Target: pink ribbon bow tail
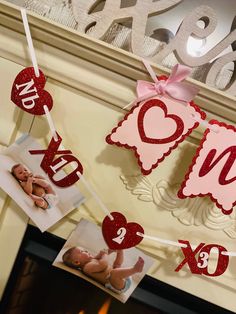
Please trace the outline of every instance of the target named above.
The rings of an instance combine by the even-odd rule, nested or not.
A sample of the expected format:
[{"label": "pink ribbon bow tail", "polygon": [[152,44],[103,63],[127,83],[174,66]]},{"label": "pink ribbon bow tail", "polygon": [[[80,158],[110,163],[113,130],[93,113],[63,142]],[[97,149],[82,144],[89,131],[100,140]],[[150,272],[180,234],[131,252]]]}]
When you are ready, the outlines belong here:
[{"label": "pink ribbon bow tail", "polygon": [[[199,88],[188,83],[182,81],[191,73],[191,68],[183,65],[177,64],[173,68],[171,73],[167,80],[161,80],[155,79],[155,82],[151,82],[140,80],[137,81],[136,89],[138,98],[136,102],[152,97],[156,95],[161,95],[166,94],[172,98],[180,101],[189,102],[196,96],[199,91]],[[148,65],[147,69],[151,77],[155,78],[153,71]]]}]

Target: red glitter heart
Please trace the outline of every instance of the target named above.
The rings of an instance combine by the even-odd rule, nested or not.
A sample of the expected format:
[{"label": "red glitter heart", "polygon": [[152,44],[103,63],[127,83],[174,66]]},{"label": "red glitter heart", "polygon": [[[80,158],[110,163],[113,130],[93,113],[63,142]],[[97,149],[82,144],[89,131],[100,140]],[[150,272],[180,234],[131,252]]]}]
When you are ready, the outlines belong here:
[{"label": "red glitter heart", "polygon": [[23,110],[31,114],[38,115],[44,115],[45,113],[43,106],[46,105],[49,111],[52,109],[53,104],[53,100],[51,96],[48,92],[44,90],[44,88],[46,81],[43,71],[39,70],[40,75],[37,78],[33,67],[29,67],[22,70],[16,77],[12,87],[11,96],[11,100],[19,107]]},{"label": "red glitter heart", "polygon": [[[138,117],[138,128],[140,137],[142,141],[147,143],[154,144],[164,144],[172,142],[179,138],[183,133],[184,129],[184,125],[182,119],[176,115],[167,113],[167,108],[165,104],[161,101],[158,99],[152,99],[143,104],[140,110]],[[144,121],[146,113],[153,107],[157,107],[161,108],[164,112],[165,116],[165,119],[169,119],[173,120],[176,125],[176,129],[174,133],[170,136],[165,138],[160,139],[156,138],[151,138],[146,135],[144,125]]]},{"label": "red glitter heart", "polygon": [[104,220],[103,219],[102,230],[103,236],[109,248],[114,250],[125,249],[130,248],[135,246],[142,241],[143,237],[138,235],[137,236],[137,232],[144,234],[143,228],[139,224],[132,222],[127,223],[125,216],[118,212],[112,212],[111,214],[114,219],[112,221],[109,216],[106,216]]}]

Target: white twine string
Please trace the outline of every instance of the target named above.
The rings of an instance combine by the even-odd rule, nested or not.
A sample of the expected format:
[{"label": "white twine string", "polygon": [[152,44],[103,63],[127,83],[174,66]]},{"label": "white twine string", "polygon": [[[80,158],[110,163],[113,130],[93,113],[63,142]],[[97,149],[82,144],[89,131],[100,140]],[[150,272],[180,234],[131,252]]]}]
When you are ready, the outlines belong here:
[{"label": "white twine string", "polygon": [[43,105],[44,110],[49,126],[50,129],[52,134],[55,141],[58,141],[58,136],[56,131],[55,126],[54,124],[48,108],[45,104],[44,107]]},{"label": "white twine string", "polygon": [[34,67],[34,69],[36,77],[40,77],[38,65],[35,52],[31,35],[28,22],[26,10],[23,8],[21,8],[21,14],[25,31],[29,51],[33,67]]},{"label": "white twine string", "polygon": [[202,125],[206,128],[207,128],[216,133],[220,132],[219,131],[219,129],[217,125],[208,124],[210,123],[208,122],[207,121],[200,118],[193,114],[190,116],[201,125]]},{"label": "white twine string", "polygon": [[128,108],[132,105],[135,105],[136,103],[135,99],[134,101],[132,101],[122,108],[124,110]]},{"label": "white twine string", "polygon": [[[83,175],[78,171],[76,172],[79,177],[81,181],[85,186],[90,193],[94,198],[97,203],[107,216],[112,220],[114,220],[113,216],[111,215],[109,210],[102,201],[97,194],[90,185]],[[61,149],[65,150],[64,146],[62,144],[60,145]],[[76,167],[74,166],[71,167],[74,169],[76,169]]]},{"label": "white twine string", "polygon": [[188,247],[186,246],[188,245],[177,242],[173,241],[160,238],[143,234],[139,232],[136,233],[136,234],[141,237],[156,241],[160,242],[161,243],[175,246],[180,247]]},{"label": "white twine string", "polygon": [[158,79],[157,79],[155,71],[153,69],[148,61],[142,58],[143,59],[141,59],[144,65],[148,71],[153,81],[156,83],[158,82]]},{"label": "white twine string", "polygon": [[[173,241],[165,239],[164,239],[157,237],[151,236],[137,232],[136,234],[141,237],[155,241],[165,244],[172,245],[177,247],[181,247],[186,248],[187,246],[186,244]],[[232,252],[225,251],[221,252],[222,255],[226,255],[234,257],[236,257],[236,252]],[[211,249],[211,252],[217,254],[220,252],[218,251],[220,250],[212,248],[214,249]],[[193,250],[197,248],[197,246],[195,245],[191,245],[190,243],[190,245]]]},{"label": "white twine string", "polygon": [[[21,11],[22,18],[26,35],[27,40],[30,54],[35,73],[36,77],[39,77],[39,71],[35,52],[31,35],[30,31],[27,17],[26,10],[22,8]],[[110,213],[110,212],[105,205],[98,196],[95,191],[94,191],[81,173],[77,171],[77,174],[86,187],[99,205],[105,213],[107,215],[108,215],[111,220],[114,220],[113,216]],[[50,129],[53,137],[55,141],[58,141],[58,138],[55,126],[54,124],[48,108],[45,104],[43,107],[48,123]],[[63,147],[62,144],[61,147]]]},{"label": "white twine string", "polygon": [[124,107],[122,108],[123,110],[128,108],[132,105],[133,106],[137,104],[137,100],[138,100],[138,102],[144,101],[145,100],[149,98],[154,96],[154,93],[152,92],[149,93],[143,96],[138,98],[138,99],[134,99],[136,100],[132,101]]},{"label": "white twine string", "polygon": [[104,212],[110,219],[110,220],[114,220],[113,216],[110,213],[110,212],[103,202],[101,200],[97,194],[91,187],[87,181],[84,177],[80,172],[77,172],[77,174],[83,183],[94,198],[97,203]]},{"label": "white twine string", "polygon": [[[21,8],[21,14],[24,27],[28,45],[28,47],[32,63],[36,77],[39,77],[40,75],[37,61],[36,56],[35,50],[33,44],[32,38],[28,22],[27,14],[25,9],[23,8]],[[58,141],[58,138],[56,130],[50,113],[47,106],[45,105],[43,106],[50,130],[55,141]]]},{"label": "white twine string", "polygon": [[236,257],[236,252],[223,252],[220,254],[224,255],[233,256],[231,257]]}]

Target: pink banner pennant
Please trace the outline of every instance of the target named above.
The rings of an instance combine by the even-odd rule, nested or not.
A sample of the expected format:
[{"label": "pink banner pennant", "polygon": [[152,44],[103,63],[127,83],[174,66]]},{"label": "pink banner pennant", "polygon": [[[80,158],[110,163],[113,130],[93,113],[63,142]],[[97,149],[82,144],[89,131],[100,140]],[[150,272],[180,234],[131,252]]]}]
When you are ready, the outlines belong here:
[{"label": "pink banner pennant", "polygon": [[155,83],[142,81],[138,81],[137,86],[138,97],[135,102],[140,104],[134,106],[131,110],[111,133],[106,138],[107,143],[134,150],[143,174],[146,175],[151,173],[152,169],[154,169],[181,142],[199,125],[199,121],[205,118],[205,113],[200,110],[193,102],[188,102],[198,93],[198,88],[182,82],[191,71],[188,67],[180,65],[175,66],[169,78],[162,77],[158,80],[150,65],[145,60],[144,63]]},{"label": "pink banner pennant", "polygon": [[236,204],[236,162],[235,164],[236,156],[236,128],[219,121],[213,120],[209,124],[216,126],[216,131],[208,129],[206,131],[188,172],[183,183],[178,195],[180,198],[200,196],[210,196],[212,200],[216,203],[217,207],[221,208],[223,213],[227,215],[232,213],[233,208]]}]

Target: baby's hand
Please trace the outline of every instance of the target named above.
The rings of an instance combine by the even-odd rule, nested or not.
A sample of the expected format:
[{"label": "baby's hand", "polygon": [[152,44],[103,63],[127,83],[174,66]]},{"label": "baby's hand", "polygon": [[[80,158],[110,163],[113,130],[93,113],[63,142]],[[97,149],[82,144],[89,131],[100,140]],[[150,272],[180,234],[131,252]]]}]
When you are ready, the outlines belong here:
[{"label": "baby's hand", "polygon": [[98,253],[96,257],[97,259],[101,259],[104,255],[108,255],[106,254],[108,253],[106,249],[101,250],[99,253]]},{"label": "baby's hand", "polygon": [[33,176],[37,179],[41,179],[45,180],[45,177],[41,175],[36,174]]},{"label": "baby's hand", "polygon": [[108,254],[111,254],[112,253],[117,251],[109,248],[108,249]]},{"label": "baby's hand", "polygon": [[31,176],[30,176],[27,178],[27,182],[32,183],[34,182],[34,178]]}]

